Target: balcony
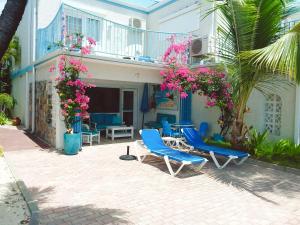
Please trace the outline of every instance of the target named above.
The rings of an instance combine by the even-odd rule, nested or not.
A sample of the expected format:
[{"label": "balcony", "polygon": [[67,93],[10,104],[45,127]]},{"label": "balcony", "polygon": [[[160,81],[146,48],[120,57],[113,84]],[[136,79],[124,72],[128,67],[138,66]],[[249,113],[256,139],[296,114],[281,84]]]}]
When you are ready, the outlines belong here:
[{"label": "balcony", "polygon": [[161,57],[169,45],[167,38],[172,35],[176,35],[178,41],[188,37],[188,34],[176,33],[169,33],[150,31],[131,27],[119,24],[81,10],[77,9],[67,5],[63,4],[50,24],[46,27],[37,31],[37,59],[41,59],[48,54],[58,49],[58,46],[54,44],[59,42],[66,43],[66,34],[81,33],[86,37],[91,37],[96,40],[97,44],[92,54],[95,55],[119,58],[128,58],[142,61],[159,62],[161,61]]}]

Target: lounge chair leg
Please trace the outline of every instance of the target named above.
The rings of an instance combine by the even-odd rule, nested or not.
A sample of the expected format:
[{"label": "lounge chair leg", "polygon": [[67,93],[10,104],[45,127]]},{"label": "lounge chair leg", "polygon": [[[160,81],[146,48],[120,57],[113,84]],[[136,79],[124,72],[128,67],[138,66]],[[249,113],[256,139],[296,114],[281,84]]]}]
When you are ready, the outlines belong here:
[{"label": "lounge chair leg", "polygon": [[137,141],[136,140],[134,148],[136,156],[137,156],[138,161],[142,163],[145,159],[147,156],[148,155],[142,156],[140,155],[138,151],[138,145],[139,145]]},{"label": "lounge chair leg", "polygon": [[241,165],[242,163],[248,159],[249,155],[243,158],[239,161],[238,162],[235,158],[233,161],[236,165]]},{"label": "lounge chair leg", "polygon": [[208,161],[208,160],[204,158],[204,161],[198,166],[200,170]]},{"label": "lounge chair leg", "polygon": [[239,157],[233,156],[229,156],[228,160],[221,166],[215,156],[213,151],[210,151],[210,154],[214,162],[218,169],[222,169],[226,167],[229,163],[231,160],[236,159]]},{"label": "lounge chair leg", "polygon": [[174,172],[170,163],[168,156],[164,156],[164,159],[168,168],[169,171],[172,176],[176,176],[182,169],[184,167],[185,163],[182,163],[175,173]]}]

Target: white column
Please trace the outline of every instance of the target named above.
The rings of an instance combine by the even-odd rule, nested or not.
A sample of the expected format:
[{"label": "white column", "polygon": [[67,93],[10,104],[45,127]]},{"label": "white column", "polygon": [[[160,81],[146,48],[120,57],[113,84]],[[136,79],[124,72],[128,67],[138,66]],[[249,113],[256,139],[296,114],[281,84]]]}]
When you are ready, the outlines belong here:
[{"label": "white column", "polygon": [[35,104],[36,104],[35,97],[35,85],[36,79],[35,68],[33,68],[32,73],[32,115],[31,113],[32,120],[31,133],[34,133],[35,129],[35,107],[36,109]]},{"label": "white column", "polygon": [[28,129],[29,127],[29,83],[28,72],[26,72],[25,77],[25,128]]},{"label": "white column", "polygon": [[[55,121],[55,127],[56,131],[55,135],[55,145],[56,149],[62,150],[63,149],[64,141],[64,134],[66,131],[66,130],[62,115],[61,114],[60,104],[60,100],[55,88],[53,88],[53,95],[54,97],[52,102],[54,110],[55,110],[55,114],[53,118]],[[58,57],[56,60],[56,68],[58,68]],[[58,73],[60,72],[56,71],[55,77],[59,75]],[[53,86],[55,86],[55,81],[53,81]]]},{"label": "white column", "polygon": [[294,137],[294,141],[296,144],[300,144],[300,85],[298,85],[296,86],[295,107],[295,126]]}]

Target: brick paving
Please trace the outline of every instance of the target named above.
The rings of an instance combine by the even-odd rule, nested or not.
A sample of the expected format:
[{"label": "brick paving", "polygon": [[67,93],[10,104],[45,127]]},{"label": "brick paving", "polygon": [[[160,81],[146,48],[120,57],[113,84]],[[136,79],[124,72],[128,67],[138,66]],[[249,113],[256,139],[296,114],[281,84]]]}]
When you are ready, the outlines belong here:
[{"label": "brick paving", "polygon": [[33,195],[38,201],[41,212],[41,224],[61,225],[66,224],[80,225],[107,224],[170,225],[211,225],[300,225],[300,176],[279,171],[248,163],[241,166],[230,166],[223,170],[217,170],[211,162],[200,171],[192,167],[187,167],[181,172],[179,177],[170,177],[163,161],[152,157],[142,164],[136,161],[121,161],[118,157],[126,151],[126,146],[130,144],[133,148],[133,142],[86,147],[77,156],[67,156],[55,151],[40,149],[29,149],[25,151],[12,151],[6,152],[6,157],[17,176],[23,180]]}]

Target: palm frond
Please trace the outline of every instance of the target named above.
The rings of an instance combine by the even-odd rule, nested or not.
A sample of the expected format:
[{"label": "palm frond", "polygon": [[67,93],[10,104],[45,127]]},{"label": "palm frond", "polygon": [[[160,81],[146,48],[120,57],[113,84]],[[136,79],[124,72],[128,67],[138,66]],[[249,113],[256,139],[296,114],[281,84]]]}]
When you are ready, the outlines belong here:
[{"label": "palm frond", "polygon": [[259,49],[251,51],[243,52],[240,57],[249,61],[249,63],[257,67],[258,69],[268,71],[275,73],[286,75],[291,79],[296,81],[296,82],[300,83],[300,65],[298,65],[300,61],[300,22],[286,34],[272,44],[266,47]]}]

